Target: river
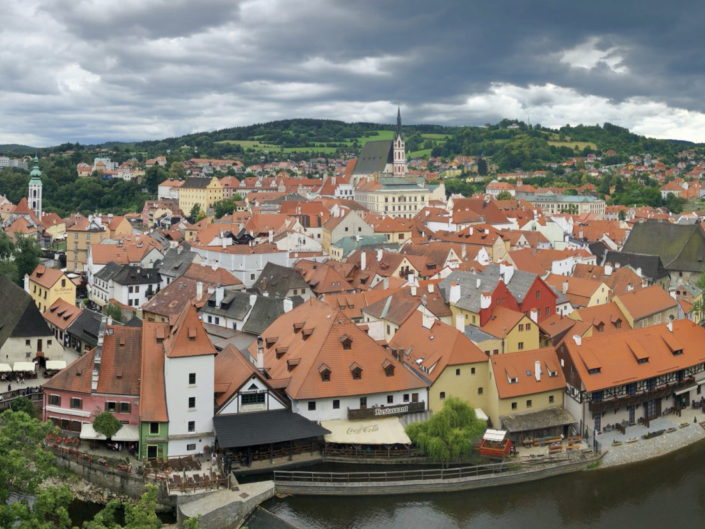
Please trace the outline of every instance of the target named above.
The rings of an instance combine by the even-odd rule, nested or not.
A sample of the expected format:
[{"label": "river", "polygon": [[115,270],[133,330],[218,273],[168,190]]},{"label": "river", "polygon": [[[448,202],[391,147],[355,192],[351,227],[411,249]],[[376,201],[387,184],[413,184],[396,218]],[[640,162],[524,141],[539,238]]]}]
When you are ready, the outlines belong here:
[{"label": "river", "polygon": [[525,484],[455,493],[375,497],[314,497],[294,496],[269,500],[263,507],[300,529],[446,529],[547,529],[554,528],[611,529],[615,528],[630,529],[699,529],[705,526],[705,446],[701,443],[662,458],[628,466],[582,472]]}]

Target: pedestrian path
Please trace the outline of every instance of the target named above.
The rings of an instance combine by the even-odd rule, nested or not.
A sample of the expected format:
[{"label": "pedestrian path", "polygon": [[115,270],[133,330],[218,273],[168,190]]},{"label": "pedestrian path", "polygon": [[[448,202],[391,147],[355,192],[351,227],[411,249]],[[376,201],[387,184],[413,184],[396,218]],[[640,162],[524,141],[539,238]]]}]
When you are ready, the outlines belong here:
[{"label": "pedestrian path", "polygon": [[[597,435],[597,439],[601,446],[601,450],[605,454],[602,460],[601,467],[608,467],[640,462],[667,454],[699,441],[705,440],[705,429],[701,425],[705,420],[705,415],[699,410],[689,410],[683,410],[681,415],[669,415],[657,418],[651,421],[649,427],[642,425],[628,426],[624,434],[616,430]],[[660,432],[657,436],[646,439],[642,436],[649,434],[653,435]]]}]

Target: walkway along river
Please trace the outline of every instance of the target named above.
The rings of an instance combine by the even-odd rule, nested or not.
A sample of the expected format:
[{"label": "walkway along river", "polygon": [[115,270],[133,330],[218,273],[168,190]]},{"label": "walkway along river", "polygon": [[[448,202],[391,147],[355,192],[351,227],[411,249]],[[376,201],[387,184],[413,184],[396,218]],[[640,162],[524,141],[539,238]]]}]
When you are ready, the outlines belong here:
[{"label": "walkway along river", "polygon": [[297,496],[270,500],[262,506],[298,528],[413,529],[417,528],[500,529],[507,528],[538,529],[555,528],[606,529],[619,528],[660,529],[675,527],[681,529],[702,528],[705,524],[705,445],[699,443],[658,459],[627,466],[576,473],[518,485],[440,494],[416,494],[396,496],[359,496],[355,497]]}]

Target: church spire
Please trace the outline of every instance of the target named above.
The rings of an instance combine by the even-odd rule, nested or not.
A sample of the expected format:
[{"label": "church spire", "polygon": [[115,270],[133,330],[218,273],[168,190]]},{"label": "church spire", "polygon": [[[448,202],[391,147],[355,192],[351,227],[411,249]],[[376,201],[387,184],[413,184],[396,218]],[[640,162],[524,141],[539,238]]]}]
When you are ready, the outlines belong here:
[{"label": "church spire", "polygon": [[33,161],[33,167],[30,173],[30,179],[28,187],[28,203],[30,207],[35,214],[37,219],[41,221],[42,215],[42,190],[41,171],[39,167],[39,162],[36,154]]},{"label": "church spire", "polygon": [[405,149],[405,145],[401,135],[401,118],[400,107],[398,107],[397,122],[396,138],[393,143],[393,175],[396,177],[403,177],[407,172]]}]

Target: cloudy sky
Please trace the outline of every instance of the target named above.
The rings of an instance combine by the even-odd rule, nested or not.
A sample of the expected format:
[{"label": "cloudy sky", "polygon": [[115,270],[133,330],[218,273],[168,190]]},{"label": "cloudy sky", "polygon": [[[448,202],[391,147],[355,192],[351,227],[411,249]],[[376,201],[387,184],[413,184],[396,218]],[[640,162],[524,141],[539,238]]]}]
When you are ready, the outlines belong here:
[{"label": "cloudy sky", "polygon": [[398,103],[407,123],[482,124],[510,117],[550,126],[611,122],[652,137],[705,141],[705,105],[704,2],[632,0],[578,2],[570,0],[436,0],[57,0],[2,0],[3,20],[0,28],[0,142],[46,146],[63,142],[152,139],[286,118],[308,117],[393,123]]}]

